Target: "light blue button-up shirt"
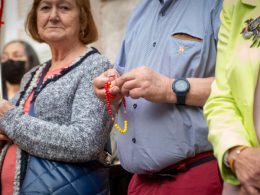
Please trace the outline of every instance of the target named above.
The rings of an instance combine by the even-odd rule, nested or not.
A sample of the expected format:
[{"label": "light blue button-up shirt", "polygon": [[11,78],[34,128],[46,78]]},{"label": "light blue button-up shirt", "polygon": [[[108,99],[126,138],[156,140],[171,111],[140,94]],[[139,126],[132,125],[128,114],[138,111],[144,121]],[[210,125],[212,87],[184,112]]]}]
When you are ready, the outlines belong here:
[{"label": "light blue button-up shirt", "polygon": [[[157,72],[172,78],[185,77],[210,77],[214,76],[216,53],[217,35],[220,23],[219,16],[223,0],[142,0],[130,19],[125,37],[116,64],[116,69],[123,74],[123,73],[140,66],[145,65]],[[127,170],[134,173],[140,173],[155,172],[189,157],[193,156],[197,153],[212,150],[212,147],[207,140],[208,130],[206,123],[203,117],[203,113],[201,107],[185,106],[176,106],[175,104],[163,103],[154,103],[147,101],[143,98],[137,99],[126,98],[128,127],[128,132],[125,134],[117,134],[117,140],[119,156],[122,166]],[[119,109],[119,125],[123,127],[123,109]],[[183,40],[183,36],[178,35],[183,35],[193,37],[193,40]]]}]

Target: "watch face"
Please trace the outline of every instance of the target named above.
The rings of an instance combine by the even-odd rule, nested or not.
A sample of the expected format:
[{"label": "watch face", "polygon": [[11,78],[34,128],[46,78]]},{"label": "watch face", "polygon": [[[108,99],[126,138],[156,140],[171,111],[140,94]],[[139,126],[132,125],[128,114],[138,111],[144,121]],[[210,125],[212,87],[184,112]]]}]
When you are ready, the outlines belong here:
[{"label": "watch face", "polygon": [[189,87],[188,84],[185,80],[178,80],[175,84],[175,90],[179,92],[186,92]]}]

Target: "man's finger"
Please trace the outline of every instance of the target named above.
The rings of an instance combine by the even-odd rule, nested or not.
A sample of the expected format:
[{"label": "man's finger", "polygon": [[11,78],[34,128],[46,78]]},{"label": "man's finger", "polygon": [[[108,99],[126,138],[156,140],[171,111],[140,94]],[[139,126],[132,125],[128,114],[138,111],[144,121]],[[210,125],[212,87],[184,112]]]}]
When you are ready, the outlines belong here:
[{"label": "man's finger", "polygon": [[126,74],[124,75],[123,75],[118,78],[114,80],[114,84],[120,88],[124,85],[125,82],[130,81],[135,79],[136,78],[130,75],[132,74]]},{"label": "man's finger", "polygon": [[112,86],[109,91],[112,95],[116,95],[120,94],[120,88],[116,86]]},{"label": "man's finger", "polygon": [[143,97],[142,95],[142,91],[143,92],[141,88],[135,88],[129,91],[129,97],[134,98],[132,99],[137,99]]}]

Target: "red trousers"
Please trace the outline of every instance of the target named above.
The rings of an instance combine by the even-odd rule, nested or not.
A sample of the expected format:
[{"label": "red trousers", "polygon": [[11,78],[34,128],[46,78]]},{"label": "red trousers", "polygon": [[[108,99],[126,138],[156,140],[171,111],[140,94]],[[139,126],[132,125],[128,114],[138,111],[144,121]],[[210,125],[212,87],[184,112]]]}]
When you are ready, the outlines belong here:
[{"label": "red trousers", "polygon": [[187,171],[176,174],[174,178],[155,177],[147,175],[141,175],[135,174],[132,179],[129,185],[128,190],[128,195],[222,195],[223,182],[220,176],[218,168],[217,161],[215,160],[211,160],[187,170]]}]

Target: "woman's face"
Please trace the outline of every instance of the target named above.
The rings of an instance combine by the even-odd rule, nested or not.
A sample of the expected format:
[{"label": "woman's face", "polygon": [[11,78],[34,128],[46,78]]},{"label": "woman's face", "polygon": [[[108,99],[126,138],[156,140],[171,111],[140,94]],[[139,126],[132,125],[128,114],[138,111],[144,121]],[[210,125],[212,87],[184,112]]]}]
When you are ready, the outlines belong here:
[{"label": "woman's face", "polygon": [[37,26],[38,32],[41,38],[47,43],[53,43],[63,41],[74,41],[79,40],[80,24],[80,11],[76,3],[76,0],[42,0],[39,5],[37,9]]},{"label": "woman's face", "polygon": [[25,49],[23,44],[18,42],[14,42],[9,44],[4,48],[3,53],[1,57],[1,62],[5,62],[10,59],[16,61],[23,61],[28,62],[28,58],[26,54]]}]

